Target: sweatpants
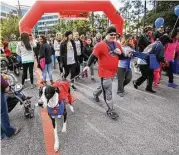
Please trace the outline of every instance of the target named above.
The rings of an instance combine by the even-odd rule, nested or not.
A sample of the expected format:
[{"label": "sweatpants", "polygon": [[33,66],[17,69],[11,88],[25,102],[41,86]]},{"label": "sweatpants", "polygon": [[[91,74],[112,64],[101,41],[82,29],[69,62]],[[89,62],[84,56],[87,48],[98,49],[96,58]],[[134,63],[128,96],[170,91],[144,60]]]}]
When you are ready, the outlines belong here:
[{"label": "sweatpants", "polygon": [[59,64],[59,69],[61,74],[63,72],[63,68],[61,66],[61,61],[59,60],[61,60],[60,56],[56,56],[57,60]]},{"label": "sweatpants", "polygon": [[132,73],[131,69],[129,70],[128,70],[125,68],[120,68],[119,66],[117,75],[118,77],[118,87],[117,92],[122,93],[124,92],[124,88],[129,82],[130,84],[130,82],[132,78]]},{"label": "sweatpants", "polygon": [[103,92],[104,101],[105,101],[108,108],[113,109],[112,93],[112,84],[113,78],[101,78],[101,84],[93,94],[96,96],[101,96],[99,95]]},{"label": "sweatpants", "polygon": [[71,78],[69,79],[73,79],[71,82],[74,83],[74,77],[76,76],[76,63],[74,64],[64,66],[65,73],[64,77],[66,78],[69,74],[70,72],[71,74]]}]

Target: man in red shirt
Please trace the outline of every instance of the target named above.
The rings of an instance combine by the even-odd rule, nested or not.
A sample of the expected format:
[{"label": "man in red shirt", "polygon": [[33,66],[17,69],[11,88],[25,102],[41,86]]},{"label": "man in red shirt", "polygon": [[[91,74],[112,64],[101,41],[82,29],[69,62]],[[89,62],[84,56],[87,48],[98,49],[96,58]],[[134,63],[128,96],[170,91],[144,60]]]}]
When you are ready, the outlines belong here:
[{"label": "man in red shirt", "polygon": [[95,45],[93,52],[88,61],[88,63],[86,67],[85,67],[83,71],[88,70],[89,70],[89,66],[94,62],[97,57],[98,61],[98,74],[101,79],[101,86],[97,88],[97,89],[93,94],[96,101],[97,102],[99,102],[99,95],[103,92],[105,102],[106,102],[108,108],[107,113],[107,114],[110,118],[115,119],[120,116],[114,111],[112,97],[112,84],[113,78],[117,72],[118,68],[118,65],[119,57],[121,54],[121,48],[120,44],[115,41],[116,37],[116,28],[113,26],[111,26],[107,28],[106,37],[107,38],[103,40]]}]

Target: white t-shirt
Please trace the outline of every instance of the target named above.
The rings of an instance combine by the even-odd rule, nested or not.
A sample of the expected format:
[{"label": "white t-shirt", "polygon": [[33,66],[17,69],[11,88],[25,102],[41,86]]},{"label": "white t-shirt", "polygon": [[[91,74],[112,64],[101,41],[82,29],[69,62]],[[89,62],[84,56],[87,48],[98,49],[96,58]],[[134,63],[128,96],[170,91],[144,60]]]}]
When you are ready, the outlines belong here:
[{"label": "white t-shirt", "polygon": [[61,43],[56,40],[55,39],[54,44],[55,56],[60,56],[60,47]]},{"label": "white t-shirt", "polygon": [[80,56],[82,52],[81,51],[81,44],[79,40],[75,40],[76,48],[78,57],[79,56]]},{"label": "white t-shirt", "polygon": [[71,42],[68,42],[67,45],[67,65],[70,65],[75,63],[74,50]]}]

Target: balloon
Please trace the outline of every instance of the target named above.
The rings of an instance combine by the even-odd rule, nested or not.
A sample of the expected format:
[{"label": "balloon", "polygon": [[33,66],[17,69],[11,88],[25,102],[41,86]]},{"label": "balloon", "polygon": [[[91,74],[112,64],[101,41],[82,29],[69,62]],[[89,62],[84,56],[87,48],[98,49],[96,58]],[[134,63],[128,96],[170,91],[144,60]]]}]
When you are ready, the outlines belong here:
[{"label": "balloon", "polygon": [[164,18],[160,18],[162,17],[158,18],[155,20],[155,26],[156,28],[160,28],[164,23]]},{"label": "balloon", "polygon": [[179,5],[177,5],[174,10],[176,16],[179,16]]}]

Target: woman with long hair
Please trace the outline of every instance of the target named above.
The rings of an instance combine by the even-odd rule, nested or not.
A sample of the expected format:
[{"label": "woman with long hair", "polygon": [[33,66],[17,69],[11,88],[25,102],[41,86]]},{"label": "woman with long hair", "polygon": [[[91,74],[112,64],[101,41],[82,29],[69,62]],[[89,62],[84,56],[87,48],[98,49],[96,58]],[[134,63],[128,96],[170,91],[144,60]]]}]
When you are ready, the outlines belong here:
[{"label": "woman with long hair", "polygon": [[51,84],[51,85],[53,84],[52,73],[52,61],[51,57],[52,55],[52,51],[50,46],[47,42],[46,37],[43,35],[41,35],[39,39],[40,43],[41,47],[40,45],[39,57],[39,61],[43,58],[45,58],[45,68],[42,69],[42,75],[43,77],[42,84],[46,85],[47,83],[46,78],[46,74],[48,73]]},{"label": "woman with long hair", "polygon": [[24,83],[26,78],[27,80],[27,70],[29,69],[30,78],[31,84],[31,89],[35,88],[34,87],[33,82],[33,76],[34,60],[34,53],[33,48],[36,47],[36,43],[35,40],[30,40],[29,38],[29,34],[27,33],[22,33],[21,36],[21,40],[22,41],[18,42],[16,50],[16,54],[20,56],[22,60],[23,73],[22,78],[22,84],[24,88]]},{"label": "woman with long hair", "polygon": [[67,31],[65,34],[65,38],[66,37],[62,43],[61,44],[60,48],[61,62],[63,67],[65,71],[64,77],[66,80],[66,78],[69,74],[70,72],[71,74],[71,86],[73,90],[76,90],[76,87],[74,85],[74,79],[77,74],[76,71],[76,63],[78,63],[77,53],[76,48],[75,42],[73,40],[73,36],[71,31]]},{"label": "woman with long hair", "polygon": [[[86,40],[86,44],[83,48],[83,54],[84,60],[86,63],[92,53],[93,49],[92,41],[91,38],[89,38]],[[95,81],[94,76],[94,63],[90,66],[91,80],[94,81]]]}]

